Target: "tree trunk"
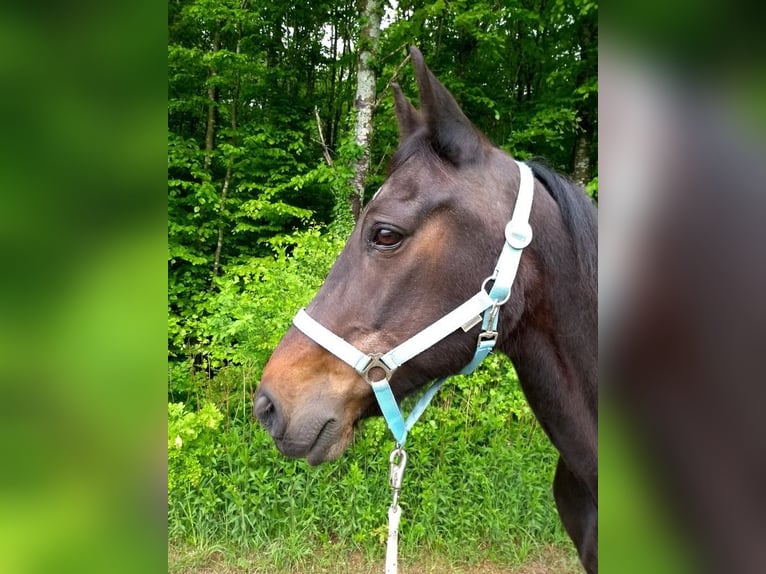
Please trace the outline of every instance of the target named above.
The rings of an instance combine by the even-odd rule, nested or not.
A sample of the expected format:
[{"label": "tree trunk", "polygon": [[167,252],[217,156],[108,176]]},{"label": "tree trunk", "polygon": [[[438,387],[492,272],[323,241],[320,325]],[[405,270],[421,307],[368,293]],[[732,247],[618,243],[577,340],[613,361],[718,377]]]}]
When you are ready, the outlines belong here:
[{"label": "tree trunk", "polygon": [[[576,103],[576,111],[579,123],[573,155],[572,179],[584,187],[591,181],[591,163],[590,159],[591,145],[595,141],[596,121],[596,115],[595,94],[587,94],[580,97]],[[577,78],[578,89],[586,86],[589,81],[597,75],[596,28],[596,16],[590,15],[581,19],[578,28],[578,38],[581,54],[580,68]]]},{"label": "tree trunk", "polygon": [[224,231],[224,212],[226,200],[232,177],[232,168],[230,163],[227,168],[222,189],[219,208],[219,222],[217,242],[214,256],[213,277],[217,276],[219,271]]},{"label": "tree trunk", "polygon": [[[209,101],[207,118],[207,122],[205,138],[205,150],[204,167],[206,171],[210,168],[212,161],[212,153],[214,145],[215,131],[215,122],[217,98],[217,90],[212,84],[207,91]],[[217,52],[220,48],[220,32],[216,31],[213,38],[212,53]],[[211,65],[210,72],[210,78],[213,78],[217,75],[215,70]]]},{"label": "tree trunk", "polygon": [[373,127],[373,116],[376,91],[376,76],[371,64],[373,59],[376,54],[381,31],[380,0],[359,0],[360,16],[360,31],[357,76],[357,88],[355,102],[357,113],[355,131],[355,142],[361,149],[361,154],[354,167],[354,174],[351,183],[353,189],[350,198],[350,206],[354,220],[357,221],[363,205],[365,185],[370,166],[370,143]]},{"label": "tree trunk", "polygon": [[578,133],[575,145],[572,177],[575,182],[585,187],[591,178],[590,175],[591,170],[590,161],[590,132],[583,129]]}]

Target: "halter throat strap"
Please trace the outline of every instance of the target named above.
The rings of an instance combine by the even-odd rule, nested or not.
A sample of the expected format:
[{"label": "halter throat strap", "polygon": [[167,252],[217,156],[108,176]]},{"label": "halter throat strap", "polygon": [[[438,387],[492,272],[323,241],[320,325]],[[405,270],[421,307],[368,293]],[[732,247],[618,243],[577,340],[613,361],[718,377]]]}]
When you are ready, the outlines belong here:
[{"label": "halter throat strap", "polygon": [[[458,307],[386,353],[364,353],[316,321],[302,307],[293,319],[293,325],[315,342],[355,370],[372,388],[388,426],[398,445],[404,445],[408,432],[423,412],[435,394],[448,377],[435,380],[420,398],[405,420],[389,385],[396,370],[407,361],[435,345],[460,328],[467,332],[481,322],[482,326],[473,358],[458,374],[472,373],[494,348],[498,332],[499,308],[508,301],[518,269],[522,252],[533,238],[529,220],[534,192],[534,178],[530,168],[522,162],[517,162],[520,172],[520,185],[513,214],[505,229],[505,240],[493,274],[485,280],[477,293]],[[491,281],[492,285],[488,292],[486,288]]]}]

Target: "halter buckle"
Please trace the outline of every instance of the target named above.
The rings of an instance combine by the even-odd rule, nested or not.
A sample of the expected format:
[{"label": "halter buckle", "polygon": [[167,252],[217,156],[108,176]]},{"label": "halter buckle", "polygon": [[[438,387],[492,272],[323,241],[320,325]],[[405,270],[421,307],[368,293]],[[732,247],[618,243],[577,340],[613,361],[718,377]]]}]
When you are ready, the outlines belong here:
[{"label": "halter buckle", "polygon": [[495,303],[486,313],[484,325],[486,325],[478,335],[477,348],[481,348],[484,343],[490,342],[493,348],[498,336],[497,325],[498,314],[501,303]]},{"label": "halter buckle", "polygon": [[[368,384],[376,383],[383,380],[390,381],[391,378],[396,368],[391,368],[382,360],[383,354],[381,353],[373,353],[369,355],[370,359],[364,367],[359,372],[362,377]],[[371,373],[375,369],[382,369],[384,376],[375,380],[371,379]]]},{"label": "halter buckle", "polygon": [[478,336],[477,346],[481,346],[482,343],[489,341],[496,341],[498,334],[498,332],[494,330],[488,330],[486,331],[482,331]]}]

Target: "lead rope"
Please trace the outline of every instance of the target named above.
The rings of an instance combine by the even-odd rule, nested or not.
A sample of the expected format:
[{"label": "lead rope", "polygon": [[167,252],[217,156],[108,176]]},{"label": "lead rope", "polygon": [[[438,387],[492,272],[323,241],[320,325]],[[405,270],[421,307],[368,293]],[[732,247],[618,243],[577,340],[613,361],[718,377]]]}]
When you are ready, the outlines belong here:
[{"label": "lead rope", "polygon": [[406,453],[401,445],[397,443],[389,458],[390,466],[389,484],[392,489],[392,503],[388,511],[388,535],[387,542],[385,574],[398,574],[398,545],[399,525],[401,517],[401,509],[398,503],[407,457]]}]

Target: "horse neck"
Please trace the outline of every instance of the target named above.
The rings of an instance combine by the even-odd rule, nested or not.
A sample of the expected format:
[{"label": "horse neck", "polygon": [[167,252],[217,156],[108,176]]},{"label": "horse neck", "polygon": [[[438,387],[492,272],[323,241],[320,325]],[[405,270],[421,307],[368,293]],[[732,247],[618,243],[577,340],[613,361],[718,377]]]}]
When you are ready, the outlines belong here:
[{"label": "horse neck", "polygon": [[[591,408],[595,408],[595,386],[597,379],[597,305],[595,271],[590,261],[583,265],[582,257],[594,259],[596,246],[589,238],[573,238],[573,221],[566,219],[588,208],[584,205],[567,205],[562,210],[561,201],[582,201],[581,197],[554,197],[538,178],[530,223],[533,229],[533,240],[524,253],[511,300],[504,311],[503,320],[506,328],[498,345],[499,349],[511,358],[520,373],[548,368],[546,364],[555,364],[556,379],[570,379],[570,384],[583,389]],[[558,193],[582,193],[575,189],[557,189]],[[591,230],[574,229],[575,233],[590,233]],[[541,356],[547,357],[547,363],[541,366]],[[593,226],[594,221],[586,220],[584,224]]]}]

